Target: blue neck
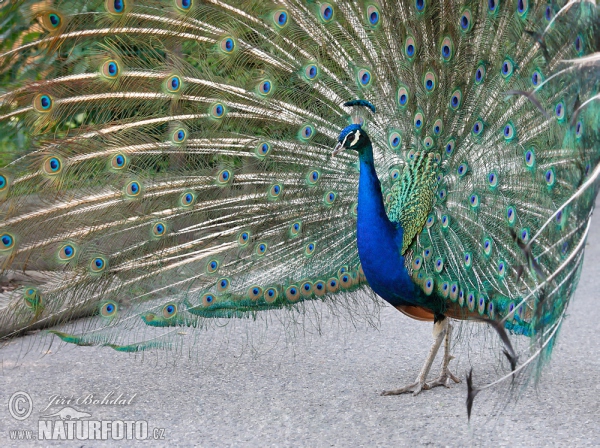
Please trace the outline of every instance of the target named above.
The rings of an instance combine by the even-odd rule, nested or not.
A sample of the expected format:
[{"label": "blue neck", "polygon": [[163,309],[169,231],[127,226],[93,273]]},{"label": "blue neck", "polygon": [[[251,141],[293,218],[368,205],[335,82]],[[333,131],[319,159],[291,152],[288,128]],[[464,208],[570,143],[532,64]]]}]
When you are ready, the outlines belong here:
[{"label": "blue neck", "polygon": [[372,289],[380,296],[393,305],[417,304],[419,293],[405,267],[401,251],[404,232],[400,224],[392,223],[387,216],[380,185],[374,165],[372,146],[370,142],[359,152],[360,167],[358,207],[357,238],[359,257],[367,280]]}]

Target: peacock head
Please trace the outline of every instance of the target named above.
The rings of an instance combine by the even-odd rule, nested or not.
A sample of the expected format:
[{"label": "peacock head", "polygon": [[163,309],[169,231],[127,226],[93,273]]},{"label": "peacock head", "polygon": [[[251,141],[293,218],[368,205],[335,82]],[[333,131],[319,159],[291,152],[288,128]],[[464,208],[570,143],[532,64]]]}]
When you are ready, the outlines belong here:
[{"label": "peacock head", "polygon": [[334,156],[340,152],[347,149],[355,150],[360,153],[370,145],[370,140],[367,134],[359,124],[351,124],[342,130],[338,138],[338,142],[335,147],[333,153]]}]

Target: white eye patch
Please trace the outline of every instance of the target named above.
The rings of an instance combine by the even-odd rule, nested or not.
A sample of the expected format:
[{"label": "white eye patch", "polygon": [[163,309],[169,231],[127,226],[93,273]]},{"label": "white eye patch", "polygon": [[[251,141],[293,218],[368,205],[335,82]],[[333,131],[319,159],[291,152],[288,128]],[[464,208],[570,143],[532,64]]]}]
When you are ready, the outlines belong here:
[{"label": "white eye patch", "polygon": [[354,134],[354,140],[350,143],[350,147],[353,147],[358,141],[360,137],[360,133],[359,130],[356,130]]}]

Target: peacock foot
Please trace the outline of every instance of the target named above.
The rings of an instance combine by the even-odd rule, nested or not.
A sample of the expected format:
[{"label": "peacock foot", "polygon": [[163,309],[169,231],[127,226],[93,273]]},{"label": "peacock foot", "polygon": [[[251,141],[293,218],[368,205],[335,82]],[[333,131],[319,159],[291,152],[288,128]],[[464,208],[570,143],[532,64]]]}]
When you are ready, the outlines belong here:
[{"label": "peacock foot", "polygon": [[453,381],[455,383],[459,383],[462,381],[453,374],[453,373],[448,370],[444,373],[441,373],[439,377],[432,381],[426,384],[427,388],[425,389],[430,389],[439,386],[443,386],[449,388]]},{"label": "peacock foot", "polygon": [[428,390],[432,387],[424,381],[418,380],[416,382],[399,389],[383,391],[380,395],[385,396],[398,395],[406,393],[412,393],[414,397],[419,394],[423,390]]}]

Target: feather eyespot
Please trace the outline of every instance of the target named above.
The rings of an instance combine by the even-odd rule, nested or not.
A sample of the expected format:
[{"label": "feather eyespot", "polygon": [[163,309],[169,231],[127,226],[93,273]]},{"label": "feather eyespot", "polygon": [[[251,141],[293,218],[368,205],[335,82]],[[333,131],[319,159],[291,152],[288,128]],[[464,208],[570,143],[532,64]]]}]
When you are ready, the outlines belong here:
[{"label": "feather eyespot", "polygon": [[215,296],[209,293],[204,293],[200,300],[202,304],[204,307],[208,307],[212,305],[215,300]]},{"label": "feather eyespot", "polygon": [[533,168],[535,164],[535,153],[533,147],[525,152],[524,157],[525,165],[529,168]]},{"label": "feather eyespot", "polygon": [[176,75],[172,75],[166,79],[165,84],[166,90],[170,93],[175,93],[179,92],[182,86],[181,78],[180,77]]},{"label": "feather eyespot", "polygon": [[106,270],[108,264],[106,259],[103,257],[98,256],[98,257],[93,258],[90,263],[90,271],[95,274],[103,272]]},{"label": "feather eyespot", "polygon": [[312,81],[316,79],[319,75],[319,70],[316,64],[308,64],[304,69],[304,76],[307,80]]},{"label": "feather eyespot", "polygon": [[428,149],[432,147],[434,142],[432,138],[433,137],[427,136],[423,141],[423,145]]},{"label": "feather eyespot", "polygon": [[464,162],[460,164],[457,169],[457,173],[459,177],[463,177],[468,171],[468,166],[467,162]]},{"label": "feather eyespot", "polygon": [[177,313],[177,306],[175,303],[171,303],[164,306],[162,312],[164,318],[166,319],[170,319],[174,317]]},{"label": "feather eyespot", "polygon": [[553,13],[552,12],[552,8],[549,4],[546,8],[545,13],[545,18],[548,22],[552,20]]},{"label": "feather eyespot", "polygon": [[324,201],[325,205],[331,206],[329,205],[331,205],[335,202],[337,195],[335,192],[331,191],[325,193],[323,201]]},{"label": "feather eyespot", "polygon": [[210,107],[209,112],[212,118],[219,119],[223,118],[225,116],[226,112],[225,106],[221,103],[215,103]]},{"label": "feather eyespot", "polygon": [[509,224],[512,225],[515,223],[516,217],[516,212],[513,206],[508,206],[506,210],[506,217]]},{"label": "feather eyespot", "polygon": [[313,286],[311,282],[309,281],[304,281],[300,287],[300,291],[303,296],[307,297],[312,295],[313,290]]},{"label": "feather eyespot", "polygon": [[15,240],[14,236],[8,233],[3,233],[5,234],[0,235],[0,251],[5,251],[13,249],[15,245]]},{"label": "feather eyespot", "polygon": [[487,256],[491,255],[493,246],[492,241],[490,238],[485,238],[483,244],[483,245],[484,254]]},{"label": "feather eyespot", "polygon": [[59,261],[66,262],[64,261],[69,261],[74,259],[77,253],[77,251],[76,247],[72,244],[69,243],[64,245],[59,249],[58,254]]},{"label": "feather eyespot", "polygon": [[555,182],[555,173],[553,168],[549,168],[546,172],[544,178],[545,176],[545,180],[548,187],[553,187]]},{"label": "feather eyespot", "polygon": [[291,237],[295,237],[298,236],[301,230],[302,226],[300,221],[296,221],[291,224],[289,232]]},{"label": "feather eyespot", "polygon": [[461,16],[459,21],[461,29],[464,32],[469,32],[471,29],[472,22],[472,18],[471,11],[467,9],[468,10],[464,10]]},{"label": "feather eyespot", "polygon": [[496,172],[494,171],[492,172],[490,172],[487,176],[488,186],[493,189],[498,186],[498,176]]},{"label": "feather eyespot", "polygon": [[458,298],[459,290],[458,284],[455,282],[453,282],[450,286],[450,291],[449,295],[451,300],[454,302],[456,302],[457,298]]},{"label": "feather eyespot", "polygon": [[405,53],[408,59],[411,60],[415,55],[417,50],[416,47],[415,39],[413,37],[409,36],[406,40],[405,45]]},{"label": "feather eyespot", "polygon": [[398,168],[395,168],[390,171],[390,177],[392,181],[393,182],[398,180],[400,176],[400,172]]},{"label": "feather eyespot", "polygon": [[227,278],[220,278],[217,284],[217,289],[219,292],[223,292],[227,290],[229,288],[230,284],[230,280]]},{"label": "feather eyespot", "polygon": [[366,13],[366,17],[368,22],[371,26],[376,26],[379,24],[380,20],[380,14],[379,10],[376,6],[372,5],[370,5],[367,9]]},{"label": "feather eyespot", "polygon": [[306,256],[311,256],[314,254],[316,247],[315,243],[314,242],[310,242],[305,246],[305,250],[304,252]]},{"label": "feather eyespot", "polygon": [[366,87],[370,85],[372,80],[372,76],[370,71],[366,69],[360,69],[357,74],[357,78],[358,82],[361,87]]},{"label": "feather eyespot", "polygon": [[278,28],[284,28],[288,23],[288,15],[287,11],[283,10],[280,10],[273,13],[273,20],[275,24]]},{"label": "feather eyespot", "polygon": [[29,308],[34,310],[39,309],[43,306],[43,301],[40,293],[38,289],[33,287],[31,287],[26,289],[23,295],[23,300],[25,305]]},{"label": "feather eyespot", "polygon": [[388,141],[389,145],[391,149],[395,150],[399,149],[400,146],[402,142],[402,138],[399,132],[395,131],[393,131],[389,134]]},{"label": "feather eyespot", "polygon": [[434,135],[439,136],[443,130],[443,121],[440,119],[438,119],[434,122],[433,129],[432,128]]},{"label": "feather eyespot", "polygon": [[101,68],[101,72],[103,76],[109,79],[114,79],[118,77],[120,73],[120,68],[118,62],[115,60],[109,60],[104,62]]},{"label": "feather eyespot", "polygon": [[278,297],[278,290],[275,288],[270,288],[266,289],[264,293],[264,299],[267,303],[271,303],[275,302]]},{"label": "feather eyespot", "polygon": [[504,261],[499,261],[498,263],[497,270],[499,277],[502,278],[504,277],[506,271],[506,267]]},{"label": "feather eyespot", "polygon": [[450,156],[453,153],[455,145],[455,141],[452,139],[450,140],[448,140],[445,146],[445,152],[446,156]]},{"label": "feather eyespot", "polygon": [[131,198],[135,198],[140,196],[142,189],[142,188],[139,182],[135,181],[131,181],[126,185],[125,190],[125,195]]},{"label": "feather eyespot", "polygon": [[473,193],[470,197],[469,200],[470,206],[473,208],[477,208],[480,204],[479,197],[477,194]]},{"label": "feather eyespot", "polygon": [[157,222],[153,224],[152,229],[152,236],[156,238],[158,238],[162,237],[166,234],[167,228],[166,224],[163,222]]},{"label": "feather eyespot", "polygon": [[63,165],[61,159],[58,157],[54,156],[46,159],[43,165],[43,170],[46,174],[51,176],[59,174],[62,170]]},{"label": "feather eyespot", "polygon": [[218,184],[223,186],[228,184],[232,181],[233,177],[233,173],[229,170],[227,169],[223,169],[218,173],[217,178],[217,182]]},{"label": "feather eyespot", "polygon": [[444,260],[441,258],[437,258],[434,265],[434,268],[437,273],[441,273],[443,269],[444,265]]},{"label": "feather eyespot", "polygon": [[120,15],[125,11],[126,7],[126,1],[124,0],[106,0],[105,5],[106,10],[110,13],[114,15]]},{"label": "feather eyespot", "polygon": [[53,108],[54,102],[51,96],[47,94],[38,94],[33,101],[33,107],[37,112],[42,113],[46,113],[50,112]]},{"label": "feather eyespot", "polygon": [[517,12],[519,16],[524,17],[528,11],[529,7],[529,3],[528,0],[518,0],[517,3]]},{"label": "feather eyespot", "polygon": [[191,8],[193,1],[194,0],[174,0],[175,4],[177,8],[183,11],[187,11]]},{"label": "feather eyespot", "polygon": [[196,198],[196,194],[192,192],[184,192],[180,197],[179,201],[179,205],[183,207],[189,207],[193,205],[194,205]]},{"label": "feather eyespot", "polygon": [[63,19],[61,14],[55,11],[51,11],[41,15],[41,24],[44,29],[50,32],[54,32],[61,28],[63,24]]},{"label": "feather eyespot", "polygon": [[263,296],[263,291],[261,287],[257,286],[251,286],[248,290],[248,295],[251,300],[255,301],[259,299]]},{"label": "feather eyespot", "polygon": [[424,11],[426,7],[426,0],[415,0],[415,8],[416,8],[418,12],[424,12]]},{"label": "feather eyespot", "polygon": [[323,3],[320,5],[319,12],[320,16],[323,21],[327,23],[331,21],[334,17],[334,10],[332,5],[328,3]]},{"label": "feather eyespot", "polygon": [[318,296],[322,296],[326,294],[326,289],[325,282],[321,280],[318,281],[313,284],[313,292]]},{"label": "feather eyespot", "polygon": [[239,234],[237,240],[239,245],[242,246],[246,246],[250,240],[250,236],[249,232],[245,231]]},{"label": "feather eyespot", "polygon": [[6,175],[2,174],[0,174],[0,198],[2,198],[8,191],[10,183],[9,179]]},{"label": "feather eyespot", "polygon": [[514,126],[512,123],[507,123],[504,128],[503,131],[503,135],[505,140],[509,141],[513,140],[516,134]]},{"label": "feather eyespot", "polygon": [[504,78],[508,78],[512,75],[514,70],[514,66],[513,62],[509,59],[505,59],[502,64],[501,69],[501,74]]},{"label": "feather eyespot", "polygon": [[478,313],[481,315],[483,315],[486,309],[486,302],[484,297],[480,295],[477,301],[477,305]]},{"label": "feather eyespot", "polygon": [[236,48],[236,41],[232,38],[234,37],[227,36],[220,41],[219,47],[222,52],[227,54],[231,54]]},{"label": "feather eyespot", "polygon": [[[576,132],[575,134],[577,139],[581,138],[581,137],[583,134],[583,125],[582,121],[578,121],[576,124]],[[0,186],[0,191],[1,189],[1,184]]]},{"label": "feather eyespot", "polygon": [[484,124],[481,120],[477,120],[474,124],[472,130],[472,134],[476,136],[477,136],[481,135],[484,129]]},{"label": "feather eyespot", "polygon": [[441,219],[442,227],[446,229],[447,228],[448,228],[450,221],[449,217],[447,215],[443,215]]},{"label": "feather eyespot", "polygon": [[417,112],[419,113],[415,114],[414,121],[413,121],[415,129],[418,131],[422,129],[423,127],[424,121],[424,117],[422,113],[421,112]]},{"label": "feather eyespot", "polygon": [[427,92],[431,92],[435,89],[436,85],[436,77],[434,72],[430,71],[428,71],[425,75],[423,79],[423,83],[425,88]]},{"label": "feather eyespot", "polygon": [[463,262],[465,267],[467,268],[471,267],[472,261],[472,255],[470,252],[466,252],[464,253]]},{"label": "feather eyespot", "polygon": [[405,108],[407,105],[409,101],[409,91],[407,87],[405,86],[401,86],[398,90],[397,97],[398,103],[401,108]]},{"label": "feather eyespot", "polygon": [[127,157],[123,154],[115,154],[111,159],[110,163],[110,167],[115,170],[120,170],[124,169],[127,165],[128,161]]},{"label": "feather eyespot", "polygon": [[433,279],[434,278],[426,278],[423,284],[423,292],[427,295],[431,295],[434,289],[434,285],[435,283]]},{"label": "feather eyespot", "polygon": [[288,300],[293,302],[297,301],[300,297],[300,293],[299,288],[295,285],[291,285],[285,290],[286,297]]},{"label": "feather eyespot", "polygon": [[498,9],[498,4],[499,0],[488,0],[488,11],[491,13],[495,13]]},{"label": "feather eyespot", "polygon": [[453,54],[453,45],[452,41],[449,37],[445,37],[442,42],[440,50],[442,60],[447,62],[448,61],[452,58]]},{"label": "feather eyespot", "polygon": [[109,317],[113,317],[117,314],[118,307],[117,303],[112,301],[108,301],[100,305],[100,312],[101,316],[106,318]]},{"label": "feather eyespot", "polygon": [[485,66],[482,64],[476,69],[475,76],[475,82],[477,85],[481,84],[484,80],[486,72]]},{"label": "feather eyespot", "polygon": [[206,266],[206,272],[210,274],[217,272],[218,269],[220,264],[218,260],[212,259],[214,260],[209,260]]},{"label": "feather eyespot", "polygon": [[564,121],[565,117],[565,109],[564,104],[563,102],[559,102],[555,107],[555,113],[558,121]]},{"label": "feather eyespot", "polygon": [[259,256],[263,256],[266,252],[268,247],[267,243],[261,242],[255,246],[255,254]]},{"label": "feather eyespot", "polygon": [[257,146],[255,151],[256,155],[260,158],[262,158],[266,157],[269,153],[271,149],[271,145],[269,143],[263,142]]},{"label": "feather eyespot", "polygon": [[272,81],[271,81],[267,79],[260,82],[257,87],[257,90],[260,96],[267,96],[272,93],[273,87]]},{"label": "feather eyespot", "polygon": [[458,110],[461,104],[462,97],[462,93],[461,91],[457,89],[452,94],[449,105],[452,110]]},{"label": "feather eyespot", "polygon": [[319,171],[318,170],[314,170],[310,172],[309,172],[306,178],[307,182],[310,186],[313,186],[317,184],[319,180],[321,175]]},{"label": "feather eyespot", "polygon": [[423,264],[423,260],[421,256],[417,256],[413,259],[412,266],[413,270],[417,271],[417,270],[421,269],[421,268]]},{"label": "feather eyespot", "polygon": [[580,55],[583,53],[584,47],[583,43],[583,39],[581,35],[577,35],[577,36],[574,42],[574,46],[578,54]]},{"label": "feather eyespot", "polygon": [[302,127],[299,132],[299,136],[300,140],[304,141],[308,141],[312,139],[313,138],[315,133],[315,129],[312,125],[308,124]]},{"label": "feather eyespot", "polygon": [[278,183],[271,186],[269,190],[269,198],[271,199],[275,199],[279,197],[282,194],[283,190],[283,185]]}]

